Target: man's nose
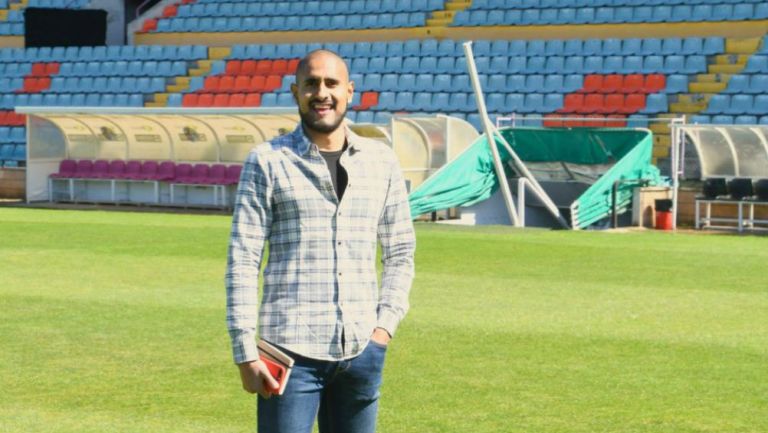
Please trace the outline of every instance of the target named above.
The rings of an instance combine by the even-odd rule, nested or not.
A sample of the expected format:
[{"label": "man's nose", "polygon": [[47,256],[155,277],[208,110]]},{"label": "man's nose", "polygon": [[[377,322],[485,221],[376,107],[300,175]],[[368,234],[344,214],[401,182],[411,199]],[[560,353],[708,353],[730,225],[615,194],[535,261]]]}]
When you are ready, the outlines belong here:
[{"label": "man's nose", "polygon": [[316,96],[321,99],[324,99],[329,96],[329,90],[327,86],[323,83],[321,82],[317,87],[316,92]]}]

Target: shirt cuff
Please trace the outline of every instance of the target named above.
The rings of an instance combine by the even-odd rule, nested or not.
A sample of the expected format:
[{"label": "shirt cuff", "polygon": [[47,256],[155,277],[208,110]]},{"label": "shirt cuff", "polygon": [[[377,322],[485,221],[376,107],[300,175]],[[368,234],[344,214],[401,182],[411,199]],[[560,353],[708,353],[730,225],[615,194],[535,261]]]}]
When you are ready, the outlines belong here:
[{"label": "shirt cuff", "polygon": [[383,329],[389,333],[390,337],[394,337],[397,327],[400,321],[400,317],[394,312],[388,309],[383,309],[379,311],[377,323],[377,327]]},{"label": "shirt cuff", "polygon": [[240,364],[257,360],[259,356],[257,344],[255,340],[255,332],[245,332],[245,331],[232,338],[233,357],[236,364]]}]

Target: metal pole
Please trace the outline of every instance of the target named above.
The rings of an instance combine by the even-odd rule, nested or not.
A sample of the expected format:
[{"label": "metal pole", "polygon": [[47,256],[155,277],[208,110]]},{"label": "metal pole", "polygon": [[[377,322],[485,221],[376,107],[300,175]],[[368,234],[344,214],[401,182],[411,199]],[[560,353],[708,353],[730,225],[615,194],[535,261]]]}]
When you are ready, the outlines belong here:
[{"label": "metal pole", "polygon": [[478,76],[472,50],[471,42],[465,42],[463,46],[470,78],[473,88],[480,117],[487,140],[491,150],[493,159],[495,172],[500,185],[502,194],[510,220],[515,227],[520,227],[524,226],[524,222],[521,223],[516,210],[508,183],[507,178],[500,159],[493,132],[494,128],[489,119],[487,113],[483,95]]}]

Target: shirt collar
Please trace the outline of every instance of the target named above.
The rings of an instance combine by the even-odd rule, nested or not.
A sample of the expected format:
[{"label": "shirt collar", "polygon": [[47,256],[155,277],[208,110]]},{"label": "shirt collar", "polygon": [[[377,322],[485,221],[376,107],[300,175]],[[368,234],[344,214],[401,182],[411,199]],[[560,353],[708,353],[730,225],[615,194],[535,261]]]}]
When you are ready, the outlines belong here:
[{"label": "shirt collar", "polygon": [[[291,134],[291,141],[293,149],[298,155],[305,156],[313,148],[317,148],[305,134],[301,123],[300,122]],[[347,143],[347,147],[352,153],[361,150],[361,146],[359,144],[359,137],[353,132],[351,130],[346,123],[343,126]]]}]

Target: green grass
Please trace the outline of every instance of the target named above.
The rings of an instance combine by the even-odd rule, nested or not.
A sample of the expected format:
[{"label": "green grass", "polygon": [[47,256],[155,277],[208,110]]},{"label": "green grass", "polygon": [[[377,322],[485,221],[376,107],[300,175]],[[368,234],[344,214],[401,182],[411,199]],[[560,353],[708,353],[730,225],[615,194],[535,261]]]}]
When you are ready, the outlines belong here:
[{"label": "green grass", "polygon": [[[768,432],[768,238],[657,233],[602,233],[453,227],[418,225],[417,275],[411,297],[412,308],[389,349],[378,430],[385,433],[462,432],[755,432]],[[223,278],[229,217],[131,213],[0,209],[0,432],[253,432],[255,401],[242,391],[231,358],[225,323]]]}]

